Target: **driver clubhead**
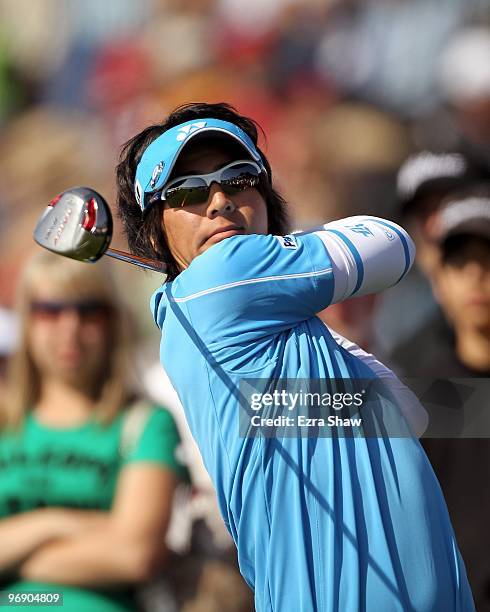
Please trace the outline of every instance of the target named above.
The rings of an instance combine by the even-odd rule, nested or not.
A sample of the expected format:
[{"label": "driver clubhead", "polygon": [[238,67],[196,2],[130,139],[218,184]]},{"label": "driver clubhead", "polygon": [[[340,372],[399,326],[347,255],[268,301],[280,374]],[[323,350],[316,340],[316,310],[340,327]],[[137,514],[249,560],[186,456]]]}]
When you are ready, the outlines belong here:
[{"label": "driver clubhead", "polygon": [[34,230],[34,239],[41,246],[49,250],[64,256],[81,261],[90,262],[95,262],[107,251],[112,237],[113,225],[110,209],[104,198],[94,190],[86,187],[75,187],[63,192],[51,201],[40,218]]}]

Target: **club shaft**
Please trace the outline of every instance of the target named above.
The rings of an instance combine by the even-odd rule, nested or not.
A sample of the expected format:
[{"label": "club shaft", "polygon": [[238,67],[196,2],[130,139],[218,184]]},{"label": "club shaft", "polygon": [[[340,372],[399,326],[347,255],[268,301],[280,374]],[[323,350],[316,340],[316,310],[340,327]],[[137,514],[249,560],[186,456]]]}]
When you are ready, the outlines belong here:
[{"label": "club shaft", "polygon": [[138,266],[147,269],[161,273],[166,273],[166,267],[165,263],[156,261],[156,260],[145,258],[127,253],[127,252],[111,248],[108,248],[105,253],[105,254],[109,256]]}]

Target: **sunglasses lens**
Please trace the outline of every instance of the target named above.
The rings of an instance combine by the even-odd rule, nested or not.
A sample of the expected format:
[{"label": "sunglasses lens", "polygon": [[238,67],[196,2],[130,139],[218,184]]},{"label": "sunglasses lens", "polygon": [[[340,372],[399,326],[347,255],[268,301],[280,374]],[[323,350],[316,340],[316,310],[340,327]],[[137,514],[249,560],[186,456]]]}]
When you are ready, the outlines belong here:
[{"label": "sunglasses lens", "polygon": [[95,301],[90,301],[82,302],[75,304],[75,308],[79,315],[83,318],[95,318],[100,317],[106,315],[109,311],[109,307],[106,303],[99,301],[93,300]]},{"label": "sunglasses lens", "polygon": [[109,309],[108,305],[103,302],[98,301],[66,302],[34,301],[31,305],[31,312],[39,318],[46,319],[57,319],[63,312],[71,310],[77,312],[80,317],[84,319],[92,319],[101,317],[108,313]]},{"label": "sunglasses lens", "polygon": [[161,197],[161,191],[151,196],[156,199],[163,199],[168,208],[177,208],[192,205],[203,204],[208,200],[212,183],[218,183],[227,195],[232,195],[250,188],[255,187],[259,184],[262,170],[258,165],[247,161],[242,161],[230,164],[223,169],[207,175],[199,176],[190,176],[177,179],[166,188]]},{"label": "sunglasses lens", "polygon": [[200,204],[206,201],[209,195],[209,188],[205,181],[199,177],[188,177],[180,181],[178,181],[170,186],[165,192],[165,200],[168,207],[173,208],[196,204]]},{"label": "sunglasses lens", "polygon": [[31,304],[31,312],[37,316],[43,318],[55,318],[60,315],[64,308],[62,304],[54,302],[46,302],[36,301]]},{"label": "sunglasses lens", "polygon": [[229,195],[243,191],[247,189],[255,187],[259,184],[260,178],[260,169],[256,166],[249,163],[240,163],[225,169],[222,174],[220,183],[224,191]]}]

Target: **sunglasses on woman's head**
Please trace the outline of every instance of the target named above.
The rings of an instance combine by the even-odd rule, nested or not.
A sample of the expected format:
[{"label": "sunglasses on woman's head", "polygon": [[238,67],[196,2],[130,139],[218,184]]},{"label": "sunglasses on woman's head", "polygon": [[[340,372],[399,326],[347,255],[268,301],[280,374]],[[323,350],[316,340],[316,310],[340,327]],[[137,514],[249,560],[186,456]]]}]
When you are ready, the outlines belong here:
[{"label": "sunglasses on woman's head", "polygon": [[204,203],[208,200],[212,184],[216,183],[220,186],[224,193],[230,196],[254,187],[258,186],[262,177],[267,173],[261,165],[249,160],[238,160],[228,164],[214,172],[202,175],[189,175],[173,179],[166,184],[163,189],[147,195],[149,199],[149,204],[159,201],[164,201],[166,206],[170,208],[175,208]]}]

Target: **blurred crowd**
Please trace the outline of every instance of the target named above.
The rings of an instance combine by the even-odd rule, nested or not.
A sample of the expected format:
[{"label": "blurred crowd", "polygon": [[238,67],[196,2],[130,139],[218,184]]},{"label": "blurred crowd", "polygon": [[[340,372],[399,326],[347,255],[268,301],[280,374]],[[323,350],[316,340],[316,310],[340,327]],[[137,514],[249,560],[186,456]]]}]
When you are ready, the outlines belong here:
[{"label": "blurred crowd", "polygon": [[[401,376],[440,379],[490,378],[490,6],[487,0],[207,0],[40,0],[0,0],[0,400],[6,375],[6,360],[19,343],[13,311],[17,281],[27,261],[39,248],[33,244],[32,231],[41,210],[56,194],[75,185],[89,185],[112,202],[115,191],[114,169],[122,143],[146,125],[163,119],[175,106],[190,101],[227,102],[259,122],[264,131],[260,144],[271,162],[275,183],[290,205],[294,229],[300,230],[354,214],[372,214],[399,222],[415,237],[418,262],[405,281],[382,295],[353,299],[321,313],[326,323],[382,360]],[[179,519],[171,524],[167,540],[183,564],[171,564],[178,595],[172,604],[168,589],[153,597],[148,609],[200,612],[249,610],[251,603],[235,569],[230,539],[219,520],[209,481],[183,420],[178,401],[157,362],[157,338],[148,315],[148,296],[161,281],[155,274],[136,271],[126,264],[112,263],[122,301],[129,301],[140,339],[133,349],[138,391],[170,409],[179,427],[193,486],[179,501]],[[490,457],[488,439],[475,440],[428,439],[424,443],[444,491],[479,611],[490,609],[490,570],[488,557],[489,533],[483,518],[490,507],[488,488]],[[117,218],[113,245],[126,248]]]}]

